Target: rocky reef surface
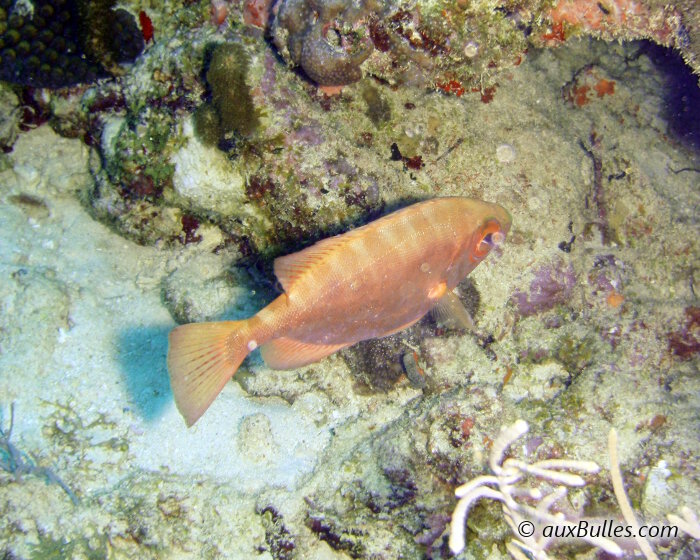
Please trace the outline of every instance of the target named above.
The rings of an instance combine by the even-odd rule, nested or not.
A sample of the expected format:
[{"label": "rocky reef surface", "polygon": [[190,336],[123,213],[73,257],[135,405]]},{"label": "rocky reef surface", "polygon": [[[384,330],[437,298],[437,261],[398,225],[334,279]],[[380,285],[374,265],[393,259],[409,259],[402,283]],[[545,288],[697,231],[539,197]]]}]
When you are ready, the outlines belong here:
[{"label": "rocky reef surface", "polygon": [[[627,491],[640,520],[657,524],[682,503],[699,512],[700,310],[697,298],[699,164],[695,79],[680,84],[671,67],[682,62],[651,42],[608,43],[574,35],[584,24],[535,20],[521,6],[507,5],[478,26],[482,3],[417,3],[393,21],[390,2],[365,21],[371,2],[318,2],[282,2],[267,20],[264,2],[225,3],[225,20],[210,23],[209,2],[168,5],[150,14],[156,38],[118,80],[54,91],[0,88],[0,271],[0,550],[6,558],[450,558],[447,542],[456,486],[488,471],[487,458],[500,427],[524,418],[531,430],[510,453],[531,462],[554,458],[594,460],[604,468],[571,496],[566,514],[621,519],[607,472],[606,437],[611,426],[617,428]],[[165,364],[168,331],[178,322],[248,317],[275,295],[271,259],[416,199],[462,194],[500,203],[511,211],[514,225],[505,247],[475,270],[458,291],[477,321],[477,334],[459,332],[426,319],[403,333],[352,348],[294,372],[271,371],[254,353],[195,428],[187,430],[172,403]],[[483,502],[470,514],[464,558],[504,557],[509,531],[498,504]],[[678,538],[652,543],[665,558],[689,558],[698,553],[697,541]],[[338,41],[330,64],[345,83],[315,73],[318,39]],[[627,4],[604,4],[596,32],[605,38],[628,37],[607,21]],[[457,13],[474,15],[459,22],[460,67],[455,50],[436,51]],[[595,551],[568,543],[550,556],[593,558]],[[635,35],[649,37],[667,21],[656,18]],[[499,43],[489,37],[498,29],[520,38]],[[316,86],[343,85],[332,97]],[[439,42],[427,20],[444,26]],[[678,41],[677,27],[659,43]],[[678,6],[659,13],[683,14]]]}]

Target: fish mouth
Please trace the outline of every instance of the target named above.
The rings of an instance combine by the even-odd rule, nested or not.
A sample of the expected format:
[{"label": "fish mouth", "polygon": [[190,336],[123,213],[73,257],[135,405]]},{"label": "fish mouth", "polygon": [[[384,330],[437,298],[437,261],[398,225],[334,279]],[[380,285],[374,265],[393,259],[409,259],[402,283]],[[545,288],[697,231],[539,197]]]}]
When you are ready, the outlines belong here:
[{"label": "fish mouth", "polygon": [[484,237],[484,241],[493,247],[498,247],[504,243],[506,235],[503,231],[497,231]]}]

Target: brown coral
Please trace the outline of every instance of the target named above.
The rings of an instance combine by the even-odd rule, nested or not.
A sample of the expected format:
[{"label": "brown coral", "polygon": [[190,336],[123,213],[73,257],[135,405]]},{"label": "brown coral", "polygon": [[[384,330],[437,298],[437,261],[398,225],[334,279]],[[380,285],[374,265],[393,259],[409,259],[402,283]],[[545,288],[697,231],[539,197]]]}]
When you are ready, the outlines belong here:
[{"label": "brown coral", "polygon": [[360,80],[362,76],[361,64],[368,58],[374,49],[363,15],[363,6],[356,8],[342,0],[316,0],[308,1],[292,0],[286,2],[280,7],[278,17],[275,22],[275,41],[279,49],[286,49],[292,62],[300,66],[308,77],[316,83],[323,86],[336,86],[349,84]]}]

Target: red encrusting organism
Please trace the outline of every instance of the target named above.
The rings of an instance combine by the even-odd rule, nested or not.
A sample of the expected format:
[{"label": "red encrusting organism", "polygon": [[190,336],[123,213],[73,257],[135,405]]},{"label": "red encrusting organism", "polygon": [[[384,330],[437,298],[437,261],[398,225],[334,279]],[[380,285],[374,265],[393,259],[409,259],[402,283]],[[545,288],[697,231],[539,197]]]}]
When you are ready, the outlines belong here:
[{"label": "red encrusting organism", "polygon": [[243,7],[243,19],[245,24],[254,26],[264,30],[267,26],[272,3],[270,0],[245,0]]},{"label": "red encrusting organism", "polygon": [[139,20],[144,41],[147,43],[153,40],[154,34],[154,28],[152,22],[150,18],[145,11],[141,10],[139,13]]},{"label": "red encrusting organism", "polygon": [[446,82],[436,82],[435,86],[447,93],[454,93],[457,97],[461,97],[465,92],[465,90],[461,83],[455,80],[450,80]]},{"label": "red encrusting organism", "polygon": [[216,26],[216,27],[220,27],[224,25],[228,16],[229,12],[228,3],[224,0],[212,0],[210,8],[211,20],[212,24]]},{"label": "red encrusting organism", "polygon": [[551,31],[542,35],[542,39],[548,43],[564,42],[566,40],[566,36],[562,22],[554,22],[551,27]]}]

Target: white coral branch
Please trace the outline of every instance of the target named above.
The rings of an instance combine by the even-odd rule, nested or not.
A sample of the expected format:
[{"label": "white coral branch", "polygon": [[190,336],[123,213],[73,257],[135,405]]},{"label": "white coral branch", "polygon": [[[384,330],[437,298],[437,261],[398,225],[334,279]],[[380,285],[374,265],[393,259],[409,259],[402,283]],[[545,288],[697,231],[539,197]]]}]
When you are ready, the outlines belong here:
[{"label": "white coral branch", "polygon": [[[531,521],[539,529],[542,524],[562,525],[569,526],[574,525],[561,514],[553,514],[549,511],[557,501],[566,496],[567,487],[579,487],[585,485],[585,481],[578,473],[597,473],[600,467],[595,463],[588,461],[564,460],[547,460],[529,464],[519,460],[505,457],[508,448],[529,430],[526,421],[518,420],[513,425],[505,427],[494,441],[489,458],[489,465],[493,474],[478,477],[457,488],[455,493],[459,500],[452,517],[449,547],[455,555],[465,548],[465,526],[469,511],[474,503],[483,497],[502,502],[504,517],[514,534],[518,534],[517,526],[523,521]],[[536,559],[544,560],[548,558],[545,551],[550,539],[543,536],[538,538],[533,533],[531,537],[515,539],[509,543],[508,550],[515,559],[522,558],[525,553]],[[559,487],[545,495],[539,490],[517,485],[526,476],[557,483]],[[606,538],[588,538],[588,542],[615,556],[621,555],[622,551],[616,543]],[[536,508],[518,500],[524,497],[539,502]]]},{"label": "white coral branch", "polygon": [[673,514],[668,514],[667,518],[671,524],[675,525],[687,534],[697,540],[700,540],[700,523],[696,514],[688,506],[682,506],[679,511],[681,516]]},{"label": "white coral branch", "polygon": [[[455,555],[465,548],[465,526],[470,509],[476,501],[485,498],[501,502],[504,519],[516,537],[505,545],[514,560],[549,560],[546,551],[552,540],[541,533],[545,525],[556,527],[576,527],[577,525],[560,512],[556,513],[550,512],[557,502],[565,497],[570,487],[582,487],[587,483],[580,474],[595,474],[601,469],[595,462],[564,459],[543,460],[531,464],[514,458],[504,458],[508,448],[529,430],[526,421],[518,420],[513,425],[503,428],[493,444],[489,458],[489,465],[493,474],[480,476],[458,487],[455,492],[459,500],[452,516],[449,546]],[[608,445],[611,478],[615,495],[623,517],[634,533],[638,545],[647,560],[658,560],[650,543],[639,535],[639,525],[625,491],[617,451],[617,433],[614,428],[609,432]],[[682,507],[679,511],[680,515],[667,514],[668,521],[692,537],[700,540],[700,523],[694,511],[687,507]],[[613,556],[622,556],[623,550],[610,538],[586,536],[580,538]],[[546,483],[539,488],[531,488],[521,483],[527,476]],[[533,528],[532,535],[524,537],[519,529],[523,522],[528,522]],[[557,487],[550,491],[549,483],[557,483]]]},{"label": "white coral branch", "polygon": [[610,460],[610,472],[614,492],[624,519],[634,532],[636,542],[647,560],[658,560],[658,558],[647,540],[639,534],[639,525],[625,491],[618,458],[617,453],[617,433],[615,429],[611,428],[608,439],[608,449]]}]

